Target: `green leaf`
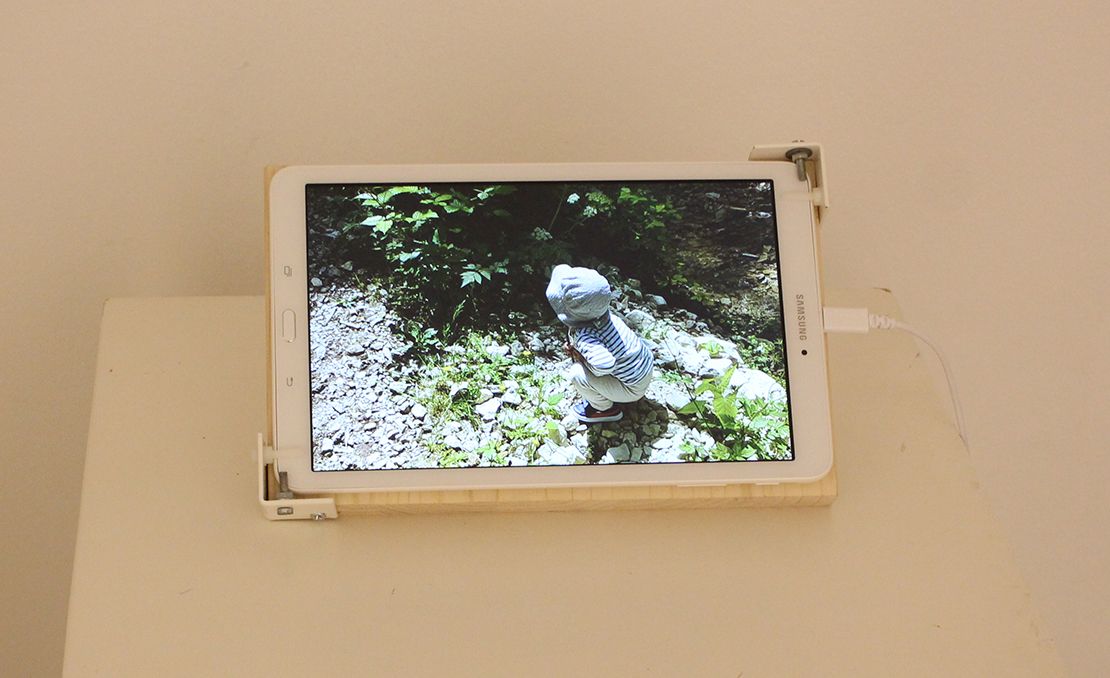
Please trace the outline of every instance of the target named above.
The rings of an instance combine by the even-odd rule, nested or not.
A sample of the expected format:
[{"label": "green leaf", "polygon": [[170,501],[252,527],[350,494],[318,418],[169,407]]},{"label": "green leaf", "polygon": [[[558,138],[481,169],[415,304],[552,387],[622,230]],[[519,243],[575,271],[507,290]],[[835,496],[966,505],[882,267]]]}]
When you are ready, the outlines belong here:
[{"label": "green leaf", "polygon": [[394,186],[376,195],[376,197],[383,205],[395,196],[401,194],[407,194],[416,193],[422,191],[421,187],[415,186]]},{"label": "green leaf", "polygon": [[378,215],[373,215],[360,222],[360,225],[367,226],[373,226],[382,221],[385,217]]},{"label": "green leaf", "polygon": [[715,396],[713,403],[713,411],[720,420],[727,425],[735,422],[738,412],[736,403],[732,398],[719,394]]},{"label": "green leaf", "polygon": [[565,397],[565,394],[561,393],[549,394],[545,399],[548,405],[555,406],[559,404]]},{"label": "green leaf", "polygon": [[413,251],[400,253],[397,257],[400,263],[405,263],[413,259],[420,257],[422,253],[420,250],[415,250]]},{"label": "green leaf", "polygon": [[383,219],[376,223],[374,227],[375,231],[380,233],[385,234],[389,232],[393,224],[393,219]]},{"label": "green leaf", "polygon": [[701,413],[703,405],[698,401],[692,401],[675,412],[686,415],[690,414]]},{"label": "green leaf", "polygon": [[735,366],[730,366],[726,371],[720,378],[720,382],[722,385],[722,387],[726,387],[730,384],[732,377],[735,372],[736,368]]},{"label": "green leaf", "polygon": [[460,287],[466,287],[472,284],[480,284],[482,281],[482,277],[480,273],[472,270],[462,272],[461,277],[462,281]]}]

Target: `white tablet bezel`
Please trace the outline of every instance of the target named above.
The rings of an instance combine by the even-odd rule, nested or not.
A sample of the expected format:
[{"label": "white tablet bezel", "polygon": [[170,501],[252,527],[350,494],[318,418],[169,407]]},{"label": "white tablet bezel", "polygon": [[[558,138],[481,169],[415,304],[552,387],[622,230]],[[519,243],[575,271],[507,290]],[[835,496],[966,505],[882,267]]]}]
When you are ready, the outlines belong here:
[{"label": "white tablet bezel", "polygon": [[[710,485],[814,481],[825,475],[833,465],[824,334],[821,325],[821,299],[814,216],[808,181],[799,181],[795,166],[786,162],[714,162],[710,163],[470,164],[346,166],[289,166],[273,174],[268,188],[271,355],[271,435],[291,490],[306,493],[635,485]],[[310,184],[414,183],[494,181],[677,180],[762,179],[773,181],[778,236],[794,461],[703,462],[347,471],[312,471],[311,457],[309,352],[307,340],[308,296],[305,189]]]}]

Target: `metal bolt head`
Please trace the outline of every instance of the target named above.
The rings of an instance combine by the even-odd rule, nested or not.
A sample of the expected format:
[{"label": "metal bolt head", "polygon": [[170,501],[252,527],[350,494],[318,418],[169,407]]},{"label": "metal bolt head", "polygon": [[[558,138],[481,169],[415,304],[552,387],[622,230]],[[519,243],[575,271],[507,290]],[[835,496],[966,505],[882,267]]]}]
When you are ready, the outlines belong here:
[{"label": "metal bolt head", "polygon": [[311,514],[312,520],[317,521],[322,521],[326,519],[327,515],[322,512],[315,512]]},{"label": "metal bolt head", "polygon": [[805,160],[811,158],[813,154],[811,150],[807,148],[795,148],[787,151],[785,154],[786,159],[792,162],[797,166],[798,181],[805,181],[807,177],[806,178]]}]

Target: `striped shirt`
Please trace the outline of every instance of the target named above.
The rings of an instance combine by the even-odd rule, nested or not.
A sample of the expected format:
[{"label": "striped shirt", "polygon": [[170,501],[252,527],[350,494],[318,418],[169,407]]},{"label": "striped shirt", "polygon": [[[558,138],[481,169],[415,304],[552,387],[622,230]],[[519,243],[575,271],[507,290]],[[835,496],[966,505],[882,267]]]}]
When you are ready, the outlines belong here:
[{"label": "striped shirt", "polygon": [[623,383],[631,385],[639,382],[652,372],[654,361],[651,350],[647,344],[629,328],[623,320],[610,312],[592,324],[584,327],[571,329],[569,333],[571,344],[584,358],[590,371],[598,376],[612,375]]}]

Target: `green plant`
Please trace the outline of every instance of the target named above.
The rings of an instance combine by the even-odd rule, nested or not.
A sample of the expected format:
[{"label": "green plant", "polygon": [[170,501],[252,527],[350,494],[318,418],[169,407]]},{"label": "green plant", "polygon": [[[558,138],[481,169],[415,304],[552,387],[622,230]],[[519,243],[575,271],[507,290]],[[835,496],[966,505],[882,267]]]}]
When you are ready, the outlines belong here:
[{"label": "green plant", "polygon": [[[777,400],[746,398],[731,390],[728,384],[736,368],[731,368],[719,377],[702,380],[691,394],[692,401],[679,410],[678,414],[694,417],[697,427],[708,432],[717,443],[709,451],[682,448],[687,457],[696,460],[740,460],[789,458],[790,450],[789,420],[785,403]],[[703,394],[708,394],[708,403],[703,400]]]},{"label": "green plant", "polygon": [[528,463],[536,461],[536,450],[547,436],[547,427],[535,418],[525,414],[513,412],[503,417],[501,421],[501,431],[510,445],[524,450]]},{"label": "green plant", "polygon": [[[532,213],[538,209],[536,197],[515,201],[516,186],[505,184],[455,184],[437,185],[370,186],[350,199],[360,207],[335,234],[345,255],[377,271],[390,288],[390,304],[402,314],[426,326],[441,327],[441,342],[453,341],[458,331],[473,326],[485,311],[519,305],[524,295],[514,294],[519,285],[538,290],[551,265],[568,257],[567,243],[540,227],[518,227],[537,221]],[[552,191],[550,185],[528,190]]]},{"label": "green plant", "polygon": [[703,348],[709,353],[710,357],[715,358],[719,357],[724,350],[724,347],[719,343],[715,341],[710,341],[703,344]]},{"label": "green plant", "polygon": [[421,354],[427,353],[430,349],[437,349],[441,347],[442,343],[439,337],[439,329],[432,327],[426,327],[416,322],[410,321],[405,325],[404,334],[411,344],[410,350],[414,350]]},{"label": "green plant", "polygon": [[457,467],[465,464],[469,458],[469,454],[464,451],[449,447],[439,442],[431,442],[426,445],[433,455],[437,464],[441,467]]}]

